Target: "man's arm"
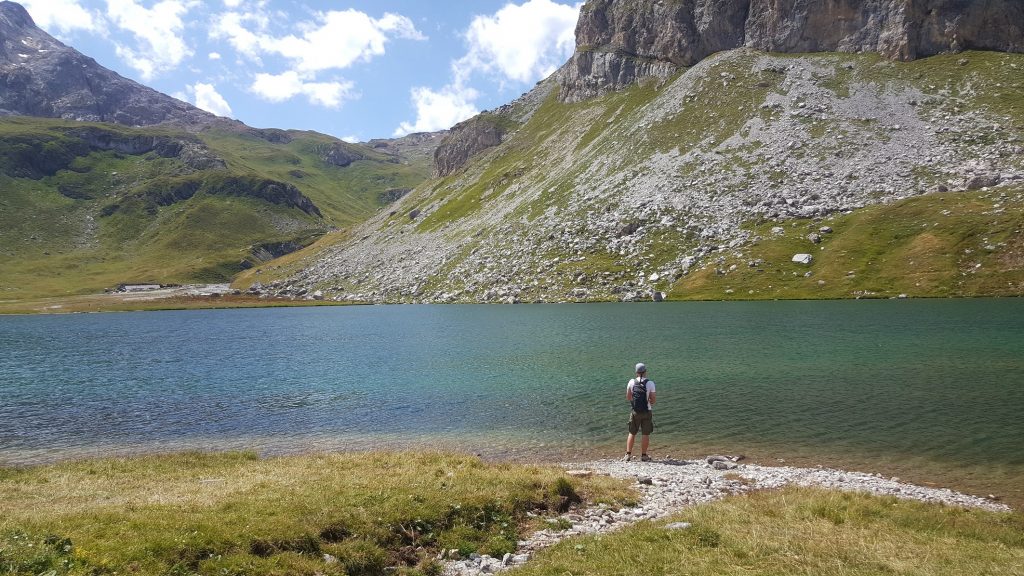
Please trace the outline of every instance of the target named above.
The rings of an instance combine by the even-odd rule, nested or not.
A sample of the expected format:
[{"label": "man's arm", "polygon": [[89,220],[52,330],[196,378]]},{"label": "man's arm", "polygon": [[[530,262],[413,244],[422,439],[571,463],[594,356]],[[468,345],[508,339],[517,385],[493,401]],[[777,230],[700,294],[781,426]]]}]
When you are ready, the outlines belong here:
[{"label": "man's arm", "polygon": [[656,400],[656,394],[654,391],[650,391],[648,395],[648,399],[649,405],[653,406],[655,404]]}]

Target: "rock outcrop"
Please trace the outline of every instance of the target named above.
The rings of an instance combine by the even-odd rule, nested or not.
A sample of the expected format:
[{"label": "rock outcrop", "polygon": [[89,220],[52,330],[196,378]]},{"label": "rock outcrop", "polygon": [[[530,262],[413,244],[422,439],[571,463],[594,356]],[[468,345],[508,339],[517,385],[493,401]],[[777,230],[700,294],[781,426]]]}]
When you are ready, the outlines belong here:
[{"label": "rock outcrop", "polygon": [[830,51],[845,52],[877,52],[892,59],[909,60],[952,51],[972,49],[1024,52],[1024,3],[1014,0],[682,0],[674,2],[653,1],[590,0],[582,9],[577,28],[577,51],[563,71],[560,99],[571,103],[625,87],[643,78],[664,78],[716,52],[747,46],[763,51],[793,53]]},{"label": "rock outcrop", "polygon": [[322,145],[318,146],[316,152],[320,159],[329,164],[340,167],[346,167],[356,161],[364,159],[365,156],[353,146],[340,142]]},{"label": "rock outcrop", "polygon": [[471,157],[484,150],[500,144],[506,132],[506,128],[502,124],[497,116],[485,114],[481,114],[454,126],[450,131],[441,141],[434,153],[434,166],[435,176],[444,177],[454,172],[466,164]]},{"label": "rock outcrop", "polygon": [[129,80],[101,66],[94,60],[63,44],[36,26],[28,12],[19,4],[3,0],[0,4],[0,114],[49,117],[76,120],[109,122],[132,126],[157,124],[171,121],[187,125],[205,124],[215,121],[215,116],[191,105]]}]

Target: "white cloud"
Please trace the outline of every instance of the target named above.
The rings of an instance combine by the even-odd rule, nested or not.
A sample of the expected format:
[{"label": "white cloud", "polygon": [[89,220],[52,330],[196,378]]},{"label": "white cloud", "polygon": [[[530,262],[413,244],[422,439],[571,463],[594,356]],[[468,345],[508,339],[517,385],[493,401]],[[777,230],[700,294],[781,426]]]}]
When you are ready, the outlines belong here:
[{"label": "white cloud", "polygon": [[299,95],[304,95],[310,103],[330,108],[337,108],[346,100],[354,99],[355,95],[353,83],[336,81],[330,82],[314,82],[294,71],[288,71],[278,75],[263,73],[257,74],[250,90],[270,102],[282,102]]},{"label": "white cloud", "polygon": [[231,107],[228,103],[212,84],[202,83],[198,83],[189,87],[189,91],[194,94],[195,99],[194,104],[199,108],[207,111],[219,116],[230,117],[232,113]]},{"label": "white cloud", "polygon": [[186,58],[192,55],[192,51],[183,39],[184,24],[181,17],[199,3],[194,0],[161,0],[148,9],[134,0],[106,0],[108,19],[118,27],[132,33],[135,40],[134,48],[117,43],[115,48],[118,55],[139,72],[144,79],[149,80],[160,72],[174,68]]},{"label": "white cloud", "polygon": [[425,87],[416,87],[411,90],[411,96],[416,109],[416,122],[402,122],[394,132],[394,136],[402,136],[415,132],[429,132],[448,128],[461,121],[476,115],[478,111],[473,102],[479,94],[472,88],[452,86],[447,86],[439,91],[434,91]]},{"label": "white cloud", "polygon": [[83,8],[78,0],[21,0],[22,5],[26,8],[38,26],[53,33],[68,33],[79,30],[94,32],[101,30],[101,18],[93,12]]},{"label": "white cloud", "polygon": [[568,59],[575,47],[575,28],[582,2],[571,6],[557,3],[550,0],[528,0],[520,5],[509,3],[492,15],[475,17],[464,35],[469,49],[466,54],[451,63],[452,82],[438,91],[425,87],[412,88],[411,98],[416,111],[416,121],[402,122],[394,132],[395,136],[421,131],[432,131],[447,128],[478,113],[475,103],[478,93],[468,85],[475,73],[495,74],[506,80],[531,84],[549,75]]},{"label": "white cloud", "polygon": [[224,4],[229,8],[236,8],[242,4],[244,0],[224,0]]},{"label": "white cloud", "polygon": [[291,69],[279,74],[257,73],[249,89],[268,101],[282,102],[303,94],[311,104],[335,108],[356,97],[353,83],[346,81],[318,81],[317,75],[328,70],[345,69],[357,62],[370,60],[385,53],[385,44],[393,38],[425,40],[409,18],[388,12],[378,20],[356,10],[318,12],[315,21],[296,24],[294,33],[280,36],[268,32],[271,19],[261,4],[254,9],[244,13],[230,11],[219,15],[210,28],[210,38],[226,40],[238,53],[259,63],[264,55],[279,55],[290,61]]},{"label": "white cloud", "polygon": [[575,46],[575,28],[582,3],[571,6],[556,3],[551,0],[529,0],[521,5],[509,4],[490,16],[476,16],[465,34],[470,50],[456,64],[457,74],[467,75],[475,71],[494,72],[517,82],[531,83],[550,75],[571,56]]},{"label": "white cloud", "polygon": [[208,59],[212,61],[222,60],[221,59],[222,57],[220,53],[216,52],[210,52],[208,55]]},{"label": "white cloud", "polygon": [[374,56],[384,55],[389,34],[404,38],[417,39],[423,38],[409,19],[403,16],[387,14],[382,19],[373,19],[364,13],[352,9],[343,11],[333,11],[323,14],[319,27],[306,29],[301,37],[290,35],[280,38],[264,38],[260,44],[266,51],[279,54],[292,61],[299,71],[316,71],[347,68],[357,61],[368,61]]},{"label": "white cloud", "polygon": [[253,12],[245,14],[234,12],[228,12],[221,15],[215,20],[210,29],[210,36],[215,39],[226,39],[231,46],[240,53],[252,59],[257,59],[261,50],[260,46],[263,35],[259,35],[251,31],[247,24],[255,25],[257,30],[264,30],[269,22],[269,17],[260,12]]},{"label": "white cloud", "polygon": [[360,138],[358,136],[354,135],[346,135],[348,136],[344,136],[340,139],[342,140],[349,143],[356,143],[360,142]]},{"label": "white cloud", "polygon": [[267,33],[269,16],[258,11],[245,14],[230,12],[222,14],[211,28],[211,38],[227,40],[238,52],[252,58],[265,54],[280,55],[292,62],[293,70],[300,72],[316,72],[333,69],[344,69],[359,61],[367,61],[385,53],[385,44],[393,37],[418,40],[425,39],[408,17],[387,12],[382,18],[375,19],[360,11],[350,9],[318,13],[316,22],[302,23],[296,26],[298,33],[278,36]]}]

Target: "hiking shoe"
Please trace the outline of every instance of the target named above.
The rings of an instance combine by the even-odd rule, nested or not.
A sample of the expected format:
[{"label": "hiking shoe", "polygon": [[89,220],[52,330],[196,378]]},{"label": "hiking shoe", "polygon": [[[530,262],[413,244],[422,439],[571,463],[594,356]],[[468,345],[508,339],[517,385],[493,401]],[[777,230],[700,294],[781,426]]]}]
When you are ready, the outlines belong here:
[{"label": "hiking shoe", "polygon": [[632,459],[632,457],[630,453],[626,453],[622,459],[622,461],[627,462],[631,461]]},{"label": "hiking shoe", "polygon": [[649,455],[645,454],[642,454],[641,459],[641,461],[645,462],[649,462],[653,460],[652,459]]}]

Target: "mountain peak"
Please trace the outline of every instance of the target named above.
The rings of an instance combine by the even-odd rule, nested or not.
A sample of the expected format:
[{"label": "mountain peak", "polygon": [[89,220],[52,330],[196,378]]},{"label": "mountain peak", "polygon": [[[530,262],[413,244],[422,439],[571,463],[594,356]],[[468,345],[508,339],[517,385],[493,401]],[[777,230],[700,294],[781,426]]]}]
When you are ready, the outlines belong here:
[{"label": "mountain peak", "polygon": [[4,0],[0,2],[0,29],[3,29],[6,34],[6,28],[13,28],[17,29],[28,28],[35,28],[36,26],[28,11],[18,3]]},{"label": "mountain peak", "polygon": [[109,122],[132,126],[171,122],[188,125],[204,125],[216,120],[214,115],[121,76],[74,49],[65,45],[38,27],[24,7],[14,2],[2,1],[0,5],[0,115],[8,114],[60,118],[71,120]]}]

